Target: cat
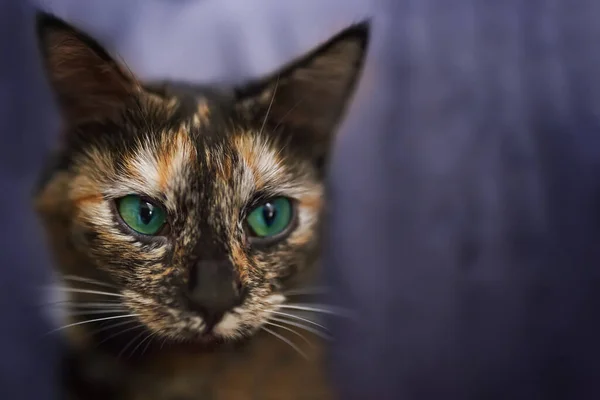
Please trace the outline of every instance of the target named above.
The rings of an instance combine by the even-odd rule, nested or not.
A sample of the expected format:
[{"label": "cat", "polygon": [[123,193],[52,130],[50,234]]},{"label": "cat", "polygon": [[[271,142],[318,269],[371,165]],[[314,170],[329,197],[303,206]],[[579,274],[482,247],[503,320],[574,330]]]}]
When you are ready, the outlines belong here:
[{"label": "cat", "polygon": [[[204,87],[176,82],[143,83],[94,39],[56,16],[41,12],[37,19],[37,32],[44,68],[62,116],[62,138],[36,194],[36,207],[45,228],[61,282],[59,290],[67,295],[68,322],[64,326],[73,355],[68,384],[86,392],[78,397],[117,398],[117,394],[101,395],[98,387],[85,391],[92,377],[72,378],[99,360],[134,360],[147,354],[176,354],[179,343],[186,357],[206,357],[189,352],[193,348],[204,354],[233,343],[270,343],[261,351],[269,353],[275,337],[289,343],[282,334],[295,327],[315,332],[317,325],[296,313],[304,307],[289,302],[294,292],[301,295],[317,270],[320,248],[319,220],[324,208],[324,177],[334,136],[361,75],[369,41],[369,21],[350,26],[270,75],[242,85]],[[118,381],[122,362],[109,363],[113,381]],[[234,347],[229,354],[243,354],[243,348]],[[94,353],[95,361],[82,356]],[[251,360],[244,368],[254,368]]]}]

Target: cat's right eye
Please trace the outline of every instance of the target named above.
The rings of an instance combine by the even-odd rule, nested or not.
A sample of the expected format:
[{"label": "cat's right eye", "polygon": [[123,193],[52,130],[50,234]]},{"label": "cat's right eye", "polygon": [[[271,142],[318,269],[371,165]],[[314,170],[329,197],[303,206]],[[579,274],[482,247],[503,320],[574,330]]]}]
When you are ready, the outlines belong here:
[{"label": "cat's right eye", "polygon": [[247,225],[250,229],[250,233],[253,238],[261,240],[271,240],[281,236],[287,232],[293,221],[294,213],[292,203],[288,198],[282,197],[278,197],[265,202],[254,208],[249,214],[246,220]]},{"label": "cat's right eye", "polygon": [[134,231],[143,235],[155,236],[161,233],[167,221],[167,216],[165,211],[162,207],[151,202],[137,195],[129,195],[116,200],[117,209],[121,218],[126,225]]}]

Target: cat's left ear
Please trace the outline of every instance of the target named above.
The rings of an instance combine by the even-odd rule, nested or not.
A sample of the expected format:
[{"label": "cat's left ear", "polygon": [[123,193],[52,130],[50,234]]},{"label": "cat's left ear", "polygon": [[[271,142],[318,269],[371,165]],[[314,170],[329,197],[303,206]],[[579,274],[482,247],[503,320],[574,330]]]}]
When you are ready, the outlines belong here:
[{"label": "cat's left ear", "polygon": [[298,59],[266,78],[237,90],[236,94],[239,106],[245,114],[249,116],[259,128],[264,127],[263,131],[291,135],[291,139],[300,141],[305,145],[310,145],[312,151],[319,157],[326,156],[332,137],[352,97],[353,92],[362,70],[369,38],[369,22],[363,22],[347,28],[304,56]]},{"label": "cat's left ear", "polygon": [[97,119],[102,119],[120,115],[129,101],[140,93],[140,86],[135,78],[124,68],[95,40],[68,23],[51,14],[40,12],[37,16],[37,25],[38,43],[46,73],[66,123],[70,125],[75,125]]}]

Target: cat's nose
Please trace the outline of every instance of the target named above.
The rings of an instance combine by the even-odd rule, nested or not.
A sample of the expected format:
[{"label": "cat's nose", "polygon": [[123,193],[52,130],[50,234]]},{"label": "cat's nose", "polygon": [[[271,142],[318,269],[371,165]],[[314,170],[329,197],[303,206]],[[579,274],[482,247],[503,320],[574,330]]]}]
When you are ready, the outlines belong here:
[{"label": "cat's nose", "polygon": [[200,261],[193,265],[190,271],[189,281],[186,293],[189,307],[202,315],[209,330],[220,321],[225,313],[242,303],[243,299],[243,291],[233,264],[229,261]]}]

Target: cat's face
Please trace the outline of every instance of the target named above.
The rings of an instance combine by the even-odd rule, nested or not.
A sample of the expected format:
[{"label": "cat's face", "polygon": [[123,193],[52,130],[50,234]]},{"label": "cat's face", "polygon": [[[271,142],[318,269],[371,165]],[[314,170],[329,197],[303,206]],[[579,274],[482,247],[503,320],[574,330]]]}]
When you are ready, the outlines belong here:
[{"label": "cat's face", "polygon": [[51,16],[42,15],[38,22],[41,46],[48,75],[65,119],[64,139],[57,166],[50,171],[38,197],[38,207],[46,223],[62,272],[101,280],[114,287],[122,306],[148,329],[160,337],[177,340],[214,338],[233,339],[254,333],[284,301],[285,279],[307,270],[318,257],[318,222],[323,203],[323,169],[334,130],[350,97],[361,68],[367,41],[367,25],[353,26],[298,61],[267,78],[232,90],[210,90],[175,84],[144,86],[112,59],[96,42]]}]

